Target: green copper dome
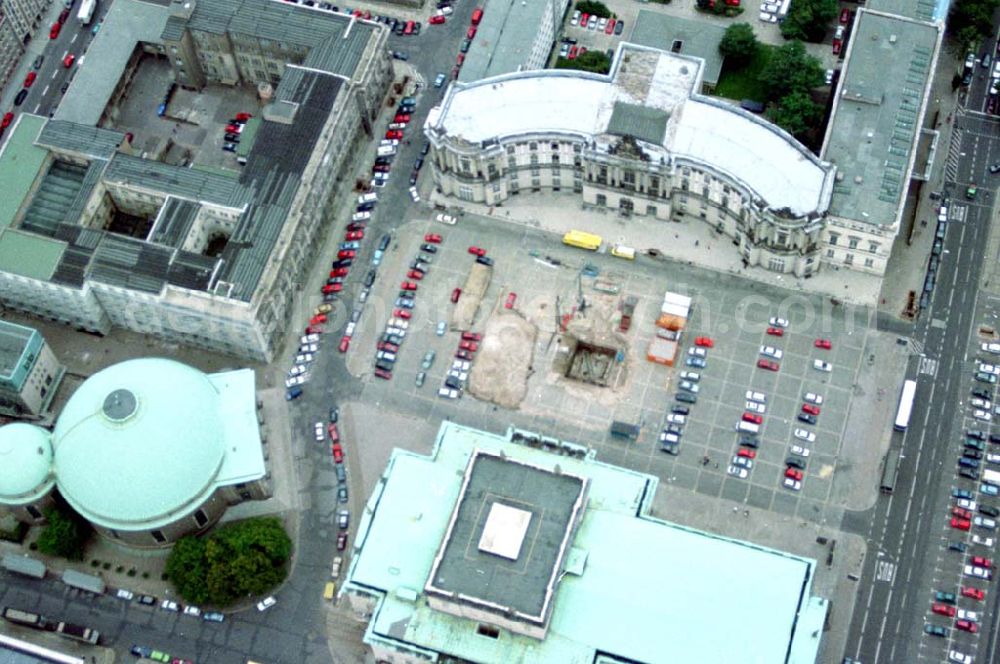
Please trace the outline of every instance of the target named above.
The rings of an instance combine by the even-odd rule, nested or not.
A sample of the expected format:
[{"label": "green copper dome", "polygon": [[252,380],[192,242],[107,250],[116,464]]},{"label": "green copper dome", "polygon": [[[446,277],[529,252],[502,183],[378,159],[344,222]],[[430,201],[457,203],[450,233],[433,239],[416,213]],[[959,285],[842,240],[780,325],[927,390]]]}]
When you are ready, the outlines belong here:
[{"label": "green copper dome", "polygon": [[90,377],[72,396],[59,416],[54,435],[55,462],[60,492],[80,514],[92,522],[110,528],[134,529],[187,511],[204,500],[211,491],[225,455],[224,445],[225,425],[221,414],[219,393],[206,374],[176,361],[147,357],[114,365]]},{"label": "green copper dome", "polygon": [[34,425],[23,423],[12,423],[0,428],[0,497],[0,501],[7,503],[27,503],[50,490],[54,480],[51,473],[53,456],[49,432]]}]

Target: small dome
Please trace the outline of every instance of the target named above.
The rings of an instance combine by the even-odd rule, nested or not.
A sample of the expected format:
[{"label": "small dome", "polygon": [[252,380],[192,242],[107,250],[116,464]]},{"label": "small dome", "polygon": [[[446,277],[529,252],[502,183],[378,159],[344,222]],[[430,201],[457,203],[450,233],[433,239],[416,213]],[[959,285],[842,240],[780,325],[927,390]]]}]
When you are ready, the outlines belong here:
[{"label": "small dome", "polygon": [[12,503],[24,501],[47,491],[53,482],[51,474],[53,456],[50,435],[45,429],[27,423],[12,423],[0,428],[0,476],[0,501]]},{"label": "small dome", "polygon": [[102,370],[85,381],[71,397],[59,417],[54,434],[55,459],[60,493],[88,520],[109,528],[141,528],[144,523],[187,511],[210,490],[224,459],[225,424],[222,418],[219,393],[206,374],[184,364],[165,359],[147,358],[127,361]]}]

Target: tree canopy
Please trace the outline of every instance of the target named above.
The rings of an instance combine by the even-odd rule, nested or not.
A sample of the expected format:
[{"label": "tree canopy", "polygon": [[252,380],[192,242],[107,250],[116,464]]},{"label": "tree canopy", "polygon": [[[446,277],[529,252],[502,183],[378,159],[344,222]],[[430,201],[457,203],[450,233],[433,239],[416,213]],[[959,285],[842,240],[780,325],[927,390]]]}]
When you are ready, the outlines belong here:
[{"label": "tree canopy", "polygon": [[821,106],[812,100],[809,93],[798,91],[789,94],[782,98],[768,113],[769,119],[776,124],[800,139],[804,136],[819,123],[822,117],[823,110]]},{"label": "tree canopy", "polygon": [[738,23],[731,25],[727,28],[718,48],[723,56],[737,65],[747,64],[756,53],[759,43],[750,23]]},{"label": "tree canopy", "polygon": [[794,0],[790,5],[789,11],[780,28],[782,36],[788,39],[799,39],[817,43],[823,41],[830,23],[838,14],[839,10],[837,0]]},{"label": "tree canopy", "polygon": [[767,88],[768,98],[772,100],[780,99],[793,92],[805,92],[823,83],[823,69],[818,59],[808,54],[802,42],[796,40],[786,43],[774,51],[768,63],[760,75],[760,81]]},{"label": "tree canopy", "polygon": [[600,18],[609,18],[613,15],[606,5],[596,0],[581,0],[576,3],[576,9],[583,13],[591,15],[595,15]]},{"label": "tree canopy", "polygon": [[223,526],[207,537],[184,537],[175,544],[166,565],[167,575],[180,595],[187,601],[197,604],[207,604],[223,607],[245,597],[265,594],[283,581],[287,574],[287,565],[291,552],[291,542],[279,518],[268,517],[251,519]]},{"label": "tree canopy", "polygon": [[1000,0],[959,0],[952,4],[947,23],[947,31],[954,38],[955,48],[962,54],[968,49],[976,50],[980,42],[992,35],[992,15],[1000,5]]},{"label": "tree canopy", "polygon": [[91,526],[68,507],[50,507],[45,513],[47,522],[37,541],[38,550],[45,554],[57,556],[73,560],[82,560],[84,556],[84,547],[92,532]]}]

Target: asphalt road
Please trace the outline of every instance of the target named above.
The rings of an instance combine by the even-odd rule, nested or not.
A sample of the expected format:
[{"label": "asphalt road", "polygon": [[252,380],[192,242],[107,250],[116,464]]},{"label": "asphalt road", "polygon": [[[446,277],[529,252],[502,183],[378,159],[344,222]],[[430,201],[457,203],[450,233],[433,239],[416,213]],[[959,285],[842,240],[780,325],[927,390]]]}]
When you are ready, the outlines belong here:
[{"label": "asphalt road", "polygon": [[[912,418],[906,433],[893,433],[892,448],[903,450],[894,495],[880,498],[872,510],[847,515],[844,527],[867,538],[869,549],[859,587],[846,654],[866,664],[947,660],[949,648],[975,655],[977,662],[988,661],[996,631],[991,623],[984,621],[977,636],[952,629],[952,620],[929,614],[933,590],[958,591],[958,585],[978,585],[960,577],[965,555],[946,549],[949,541],[966,541],[969,535],[948,528],[948,514],[953,486],[976,492],[978,485],[955,474],[975,352],[979,280],[987,244],[996,184],[987,167],[1000,159],[1000,139],[997,119],[976,111],[985,105],[986,86],[977,77],[970,89],[966,109],[954,115],[956,130],[946,174],[946,191],[951,191],[950,217],[937,282],[929,308],[922,314],[912,333],[915,351],[906,375],[918,383]],[[958,607],[985,611],[994,617],[999,596],[988,590],[986,604],[960,598]],[[926,636],[923,632],[925,622],[949,627],[948,639]],[[965,189],[972,182],[980,186],[975,201],[964,198]],[[990,550],[972,550],[968,554],[991,555]]]}]

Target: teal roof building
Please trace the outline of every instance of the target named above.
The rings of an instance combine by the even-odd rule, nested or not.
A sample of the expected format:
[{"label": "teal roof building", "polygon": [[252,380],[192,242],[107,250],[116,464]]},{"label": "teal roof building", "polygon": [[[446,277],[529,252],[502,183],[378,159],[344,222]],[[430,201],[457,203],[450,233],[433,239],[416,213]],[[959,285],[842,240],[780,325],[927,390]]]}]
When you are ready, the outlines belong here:
[{"label": "teal roof building", "polygon": [[758,662],[813,663],[817,658],[829,601],[813,595],[814,560],[662,521],[649,515],[657,478],[600,462],[584,447],[514,430],[502,437],[445,421],[430,457],[396,449],[367,506],[355,541],[355,551],[342,592],[357,613],[369,618],[364,638],[378,661],[464,661],[494,664],[560,662]]},{"label": "teal roof building", "polygon": [[[254,374],[251,369],[209,374],[170,359],[144,358],[119,363],[90,376],[69,399],[51,434],[18,424],[0,428],[0,455],[8,447],[17,471],[0,481],[0,501],[7,502],[14,490],[22,493],[45,477],[55,482],[61,496],[102,534],[134,546],[163,547],[185,534],[202,530],[221,517],[227,506],[249,498],[267,497],[266,470],[258,421]],[[45,449],[45,454],[34,454],[34,448]]]},{"label": "teal roof building", "polygon": [[25,423],[16,422],[0,428],[0,478],[0,502],[8,504],[24,504],[33,503],[41,499],[49,493],[55,484],[55,478],[52,471],[53,456],[50,433],[41,427]]}]

